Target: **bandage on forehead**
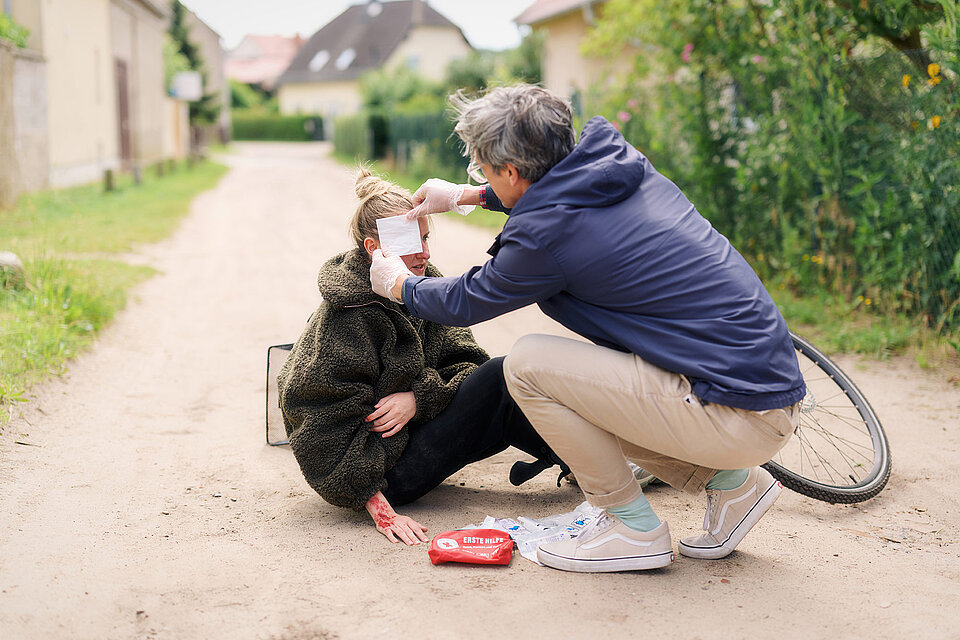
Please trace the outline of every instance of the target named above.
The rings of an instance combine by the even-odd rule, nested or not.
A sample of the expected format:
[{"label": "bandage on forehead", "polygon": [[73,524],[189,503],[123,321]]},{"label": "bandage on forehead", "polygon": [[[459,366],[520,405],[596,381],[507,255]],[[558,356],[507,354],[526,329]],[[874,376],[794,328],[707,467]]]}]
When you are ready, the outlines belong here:
[{"label": "bandage on forehead", "polygon": [[422,249],[420,226],[417,220],[409,220],[403,215],[376,219],[380,244],[390,254],[399,256],[420,253]]}]

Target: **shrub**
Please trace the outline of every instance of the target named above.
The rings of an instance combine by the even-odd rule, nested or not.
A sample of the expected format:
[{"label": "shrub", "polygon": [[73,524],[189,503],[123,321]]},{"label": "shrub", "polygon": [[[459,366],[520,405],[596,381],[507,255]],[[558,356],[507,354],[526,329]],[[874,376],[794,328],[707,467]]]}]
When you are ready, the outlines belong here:
[{"label": "shrub", "polygon": [[322,140],[324,136],[324,128],[322,116],[285,116],[260,112],[246,113],[236,110],[232,114],[233,140],[305,141],[316,140]]},{"label": "shrub", "polygon": [[29,37],[29,30],[13,21],[6,13],[0,12],[0,38],[6,39],[10,41],[16,46],[20,48],[25,48]]},{"label": "shrub", "polygon": [[[641,41],[659,44],[638,50],[632,72],[616,89],[593,94],[603,113],[687,194],[703,215],[730,239],[765,279],[775,276],[799,292],[824,291],[839,293],[852,304],[892,314],[906,312],[939,329],[960,327],[960,173],[957,33],[941,33],[958,29],[958,0],[939,3],[953,21],[922,15],[883,15],[887,27],[872,35],[869,17],[838,8],[838,3],[801,0],[744,6],[736,3],[612,0],[592,37],[592,51],[619,50],[619,44]],[[889,43],[920,41],[919,30],[924,28],[929,49],[903,52]],[[861,4],[874,11],[894,11],[893,5]]]}]

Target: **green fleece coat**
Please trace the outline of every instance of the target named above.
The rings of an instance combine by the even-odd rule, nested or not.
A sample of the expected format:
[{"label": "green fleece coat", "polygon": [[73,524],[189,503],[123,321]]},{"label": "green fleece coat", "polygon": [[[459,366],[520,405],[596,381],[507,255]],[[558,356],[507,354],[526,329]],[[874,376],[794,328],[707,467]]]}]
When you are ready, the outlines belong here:
[{"label": "green fleece coat", "polygon": [[[408,442],[409,430],[437,416],[450,402],[463,379],[490,357],[479,347],[469,329],[448,327],[412,317],[403,305],[379,297],[371,290],[368,262],[365,252],[356,248],[331,258],[319,272],[318,285],[324,301],[309,321],[278,376],[280,404],[291,447],[309,485],[331,504],[360,510],[371,496],[386,487],[385,474],[394,465]],[[385,439],[363,419],[374,411],[374,404],[388,394],[413,390],[416,399],[417,415],[398,433]],[[427,276],[441,276],[433,266],[428,264]]]}]

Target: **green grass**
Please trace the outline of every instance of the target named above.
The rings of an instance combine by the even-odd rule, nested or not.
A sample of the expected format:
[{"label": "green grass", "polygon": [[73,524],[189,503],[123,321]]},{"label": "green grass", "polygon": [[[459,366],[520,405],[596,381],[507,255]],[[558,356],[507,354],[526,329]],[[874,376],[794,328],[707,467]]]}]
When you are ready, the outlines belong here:
[{"label": "green grass", "polygon": [[97,334],[126,303],[128,289],[153,274],[152,268],[132,265],[109,258],[109,254],[130,251],[139,244],[155,242],[169,235],[188,211],[191,200],[200,192],[214,186],[227,167],[206,161],[189,168],[182,166],[160,178],[146,174],[141,185],[134,185],[130,177],[121,177],[116,192],[104,193],[100,184],[40,192],[23,196],[12,210],[0,210],[0,250],[16,252],[24,263],[25,281],[20,286],[0,288],[0,426],[7,421],[12,406],[27,399],[27,392],[31,385],[62,372],[66,362],[90,344]]},{"label": "green grass", "polygon": [[13,210],[0,211],[0,248],[26,256],[86,253],[113,253],[131,250],[135,244],[155,242],[169,235],[187,211],[191,200],[198,193],[216,183],[226,170],[224,166],[211,162],[203,162],[188,168],[183,164],[160,179],[148,171],[141,185],[135,186],[129,176],[121,176],[114,192],[105,193],[100,183],[58,190],[50,190],[22,196]]},{"label": "green grass", "polygon": [[828,354],[855,353],[882,360],[898,355],[911,356],[920,367],[942,371],[952,382],[960,383],[960,345],[955,336],[937,334],[936,330],[915,319],[903,314],[885,315],[877,313],[862,301],[849,302],[839,295],[821,291],[813,291],[801,296],[781,283],[768,284],[768,288],[792,331],[807,338]]}]

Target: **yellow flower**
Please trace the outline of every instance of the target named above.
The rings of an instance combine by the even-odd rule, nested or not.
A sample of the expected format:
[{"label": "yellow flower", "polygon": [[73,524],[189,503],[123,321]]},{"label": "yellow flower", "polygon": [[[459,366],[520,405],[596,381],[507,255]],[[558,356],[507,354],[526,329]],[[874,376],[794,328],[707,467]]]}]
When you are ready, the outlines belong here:
[{"label": "yellow flower", "polygon": [[942,76],[935,76],[928,79],[928,84],[932,86],[938,85],[941,81]]},{"label": "yellow flower", "polygon": [[864,300],[863,296],[861,295],[862,296],[857,296],[857,301],[859,302],[863,302]]},{"label": "yellow flower", "polygon": [[872,300],[870,298],[866,298],[864,301],[866,305],[870,305],[872,304]]},{"label": "yellow flower", "polygon": [[928,66],[928,73],[930,76],[932,78],[940,74],[940,65],[937,63],[930,63]]},{"label": "yellow flower", "polygon": [[759,255],[758,253],[757,259],[762,262],[763,260],[764,262],[764,254],[760,253]]},{"label": "yellow flower", "polygon": [[810,260],[810,256],[808,254],[804,254],[802,257],[802,261],[808,261]]},{"label": "yellow flower", "polygon": [[909,86],[911,80],[911,76],[907,74],[903,74],[901,82],[903,87],[906,88]]},{"label": "yellow flower", "polygon": [[938,115],[936,115],[931,118],[930,122],[933,128],[939,128],[941,120],[941,117]]},{"label": "yellow flower", "polygon": [[915,120],[911,122],[911,125],[914,131],[917,131],[919,127],[919,122]]}]

